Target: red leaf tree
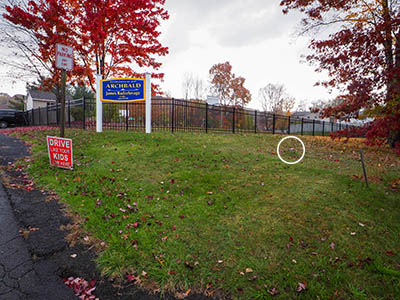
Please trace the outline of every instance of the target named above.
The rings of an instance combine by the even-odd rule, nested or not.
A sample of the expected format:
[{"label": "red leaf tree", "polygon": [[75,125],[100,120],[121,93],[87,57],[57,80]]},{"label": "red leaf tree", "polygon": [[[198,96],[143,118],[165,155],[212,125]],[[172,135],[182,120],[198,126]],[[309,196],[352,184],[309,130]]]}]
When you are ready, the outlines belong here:
[{"label": "red leaf tree", "polygon": [[327,70],[331,80],[318,83],[330,88],[337,88],[341,91],[339,104],[323,109],[323,115],[346,119],[367,116],[373,117],[374,121],[370,123],[366,129],[367,143],[380,144],[388,142],[392,147],[400,148],[400,4],[394,0],[373,0],[353,1],[333,0],[329,1],[311,0],[282,0],[283,12],[286,13],[290,10],[298,10],[304,13],[305,17],[302,21],[304,32],[315,33],[324,26],[334,31],[325,39],[319,40],[313,39],[309,46],[314,52],[306,58],[311,63],[317,65],[317,71]]},{"label": "red leaf tree", "polygon": [[[95,74],[100,74],[104,78],[124,76],[123,77],[143,76],[143,69],[156,72],[162,64],[156,60],[156,56],[165,56],[168,52],[168,48],[162,46],[158,39],[160,33],[157,29],[162,21],[168,19],[169,15],[164,7],[165,0],[42,0],[28,2],[26,6],[10,5],[6,7],[6,13],[2,16],[11,23],[16,25],[23,31],[28,31],[37,41],[37,47],[31,52],[40,60],[50,64],[47,75],[55,83],[59,82],[59,73],[54,67],[55,54],[54,47],[57,42],[75,47],[75,65],[74,70],[75,80],[80,83],[84,81],[95,91]],[[162,78],[163,74],[153,72],[153,77]]]},{"label": "red leaf tree", "polygon": [[[25,75],[24,72],[37,77],[42,86],[49,89],[53,87],[59,99],[61,93],[60,79],[61,77],[61,71],[55,68],[55,47],[56,43],[63,43],[69,45],[71,43],[64,38],[69,30],[67,24],[71,22],[71,18],[68,14],[62,1],[54,0],[48,1],[30,1],[23,5],[5,6],[6,13],[3,14],[4,28],[3,37],[6,45],[13,49],[13,53],[6,53],[3,63],[11,65],[18,76]],[[77,67],[75,71],[75,76],[79,72]]]},{"label": "red leaf tree", "polygon": [[213,65],[209,72],[211,79],[211,89],[214,94],[219,97],[222,105],[231,105],[239,107],[243,107],[249,103],[251,99],[251,94],[249,90],[244,87],[245,79],[232,73],[232,67],[229,62],[226,62]]},{"label": "red leaf tree", "polygon": [[[140,71],[144,68],[158,70],[162,64],[155,59],[155,56],[163,56],[168,54],[168,48],[162,46],[158,39],[160,33],[157,29],[161,21],[170,18],[163,6],[166,0],[86,0],[84,1],[74,1],[71,13],[76,16],[73,26],[75,32],[79,32],[76,36],[76,49],[80,56],[80,62],[88,69],[87,76],[90,85],[94,90],[94,73],[101,74],[103,78],[116,77],[132,77],[143,76]],[[164,74],[152,74],[156,78],[162,78]]]}]

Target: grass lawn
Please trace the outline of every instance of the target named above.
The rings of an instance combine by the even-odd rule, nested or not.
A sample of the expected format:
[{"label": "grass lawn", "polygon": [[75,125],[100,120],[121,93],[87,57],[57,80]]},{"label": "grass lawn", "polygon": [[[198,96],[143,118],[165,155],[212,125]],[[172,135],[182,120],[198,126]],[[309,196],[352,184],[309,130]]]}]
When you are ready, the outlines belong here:
[{"label": "grass lawn", "polygon": [[[249,299],[395,299],[400,297],[400,192],[400,159],[388,149],[366,148],[358,139],[345,143],[332,141],[327,137],[302,137],[307,150],[304,160],[298,164],[289,166],[280,162],[275,152],[277,144],[283,136],[261,135],[224,135],[185,133],[155,133],[150,135],[134,132],[106,132],[99,134],[89,131],[67,130],[66,135],[74,140],[74,171],[50,168],[45,141],[45,135],[58,135],[55,131],[24,132],[18,134],[33,143],[34,160],[29,162],[28,171],[39,185],[55,191],[71,210],[85,220],[82,224],[85,234],[102,246],[98,260],[99,268],[107,275],[136,281],[144,286],[177,292],[201,292],[218,298]],[[361,144],[364,149],[370,182],[370,189],[365,188],[358,150]],[[286,157],[298,155],[298,151],[291,152],[283,147]]]}]

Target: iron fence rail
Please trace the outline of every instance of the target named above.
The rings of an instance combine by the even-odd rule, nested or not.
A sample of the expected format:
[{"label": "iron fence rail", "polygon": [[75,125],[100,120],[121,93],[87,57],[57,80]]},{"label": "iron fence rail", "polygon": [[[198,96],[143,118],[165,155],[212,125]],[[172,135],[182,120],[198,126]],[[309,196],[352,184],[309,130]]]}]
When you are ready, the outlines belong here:
[{"label": "iron fence rail", "polygon": [[[226,133],[269,133],[309,135],[317,135],[324,136],[343,129],[352,129],[359,126],[349,123],[343,124],[312,119],[300,118],[241,108],[210,105],[201,101],[189,101],[177,99],[152,99],[152,129],[156,131],[187,131]],[[134,103],[103,103],[103,129],[108,130],[136,130],[145,131],[145,102],[136,102]],[[66,103],[66,126],[71,128],[96,129],[96,104],[94,99],[81,98]],[[49,126],[59,124],[61,104],[54,104],[19,113],[25,120],[25,126]]]}]

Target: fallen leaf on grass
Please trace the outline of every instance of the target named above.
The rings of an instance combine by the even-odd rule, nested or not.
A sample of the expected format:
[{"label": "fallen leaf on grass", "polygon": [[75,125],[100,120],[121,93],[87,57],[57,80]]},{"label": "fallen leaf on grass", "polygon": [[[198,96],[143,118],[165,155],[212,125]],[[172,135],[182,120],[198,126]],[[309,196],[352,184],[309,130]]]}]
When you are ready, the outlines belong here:
[{"label": "fallen leaf on grass", "polygon": [[179,292],[175,293],[176,298],[181,299],[185,298],[190,294],[191,290],[192,289],[189,289],[185,292]]},{"label": "fallen leaf on grass", "polygon": [[250,268],[246,268],[245,272],[247,273],[251,273],[254,271]]},{"label": "fallen leaf on grass", "polygon": [[271,295],[274,296],[280,293],[278,291],[275,287],[269,290],[266,291]]},{"label": "fallen leaf on grass", "polygon": [[331,249],[335,249],[335,243],[333,242],[332,241],[330,245]]},{"label": "fallen leaf on grass", "polygon": [[140,283],[141,281],[139,276],[131,275],[133,274],[128,274],[128,280],[132,282]]},{"label": "fallen leaf on grass", "polygon": [[391,252],[390,250],[386,252],[386,255],[389,256],[396,256],[396,255],[392,250]]},{"label": "fallen leaf on grass", "polygon": [[302,292],[300,291],[306,290],[307,284],[306,282],[302,283],[303,282],[299,282],[296,290],[298,292]]},{"label": "fallen leaf on grass", "polygon": [[254,281],[258,278],[255,274],[254,276],[248,278],[248,281]]}]

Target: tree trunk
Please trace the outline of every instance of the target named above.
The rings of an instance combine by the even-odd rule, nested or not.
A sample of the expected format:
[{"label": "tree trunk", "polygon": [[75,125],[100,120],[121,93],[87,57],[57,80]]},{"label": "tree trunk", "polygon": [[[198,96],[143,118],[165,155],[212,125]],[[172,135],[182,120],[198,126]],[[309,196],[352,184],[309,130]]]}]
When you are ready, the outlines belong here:
[{"label": "tree trunk", "polygon": [[388,144],[393,148],[395,147],[397,143],[400,143],[400,131],[396,131],[398,132],[392,132],[389,137],[388,140]]}]

